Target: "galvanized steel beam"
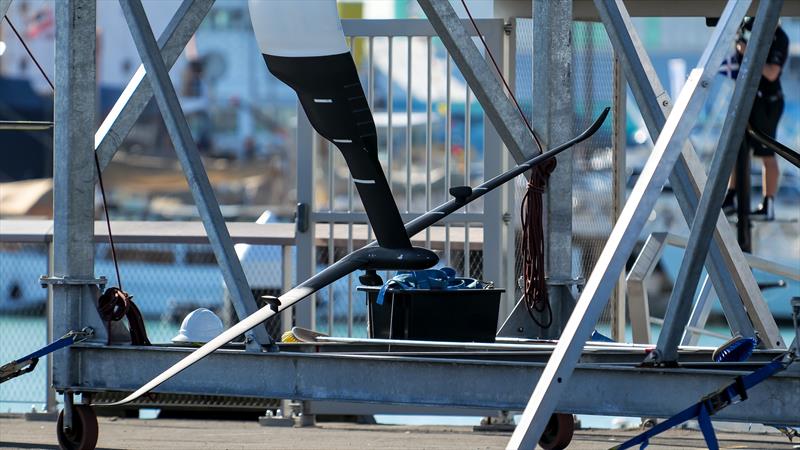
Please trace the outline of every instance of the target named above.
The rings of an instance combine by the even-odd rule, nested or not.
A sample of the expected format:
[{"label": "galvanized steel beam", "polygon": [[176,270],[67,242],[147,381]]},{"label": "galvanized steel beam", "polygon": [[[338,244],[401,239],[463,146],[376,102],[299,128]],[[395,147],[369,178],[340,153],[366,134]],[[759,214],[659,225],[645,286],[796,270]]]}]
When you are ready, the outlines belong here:
[{"label": "galvanized steel beam", "polygon": [[579,357],[583,343],[589,338],[627,261],[673,167],[703,105],[708,95],[708,86],[725,56],[750,2],[733,0],[727,5],[698,65],[690,74],[673,110],[670,114],[649,158],[603,250],[554,351],[526,407],[519,424],[508,444],[508,448],[533,448],[541,436],[565,389]]},{"label": "galvanized steel beam", "polygon": [[[231,296],[238,318],[242,319],[256,312],[257,307],[240,262],[236,254],[228,231],[203,165],[196,144],[193,139],[165,65],[140,0],[120,0],[121,6],[144,67],[149,75],[150,84],[184,172],[222,274]],[[270,343],[271,339],[263,326],[258,326],[245,334],[247,341],[253,344],[251,348],[260,350],[260,345]]]},{"label": "galvanized steel beam", "polygon": [[[312,213],[315,209],[314,186],[314,170],[316,157],[315,146],[316,134],[302,106],[297,102],[297,161],[296,165],[297,185],[297,212],[295,221],[296,231],[297,260],[295,269],[297,280],[307,280],[317,273],[316,235],[316,222]],[[316,329],[316,294],[312,294],[311,299],[294,305],[294,325],[311,329]]]},{"label": "galvanized steel beam", "polygon": [[[95,0],[62,0],[55,4],[56,34],[55,63],[54,147],[53,190],[54,209],[53,250],[53,274],[59,278],[90,279],[94,277],[94,194],[96,176],[91,135],[84,131],[93,129],[95,121],[96,71],[95,49],[96,7]],[[76,284],[53,285],[54,335],[60,336],[71,330],[78,330],[90,324],[93,318],[99,324],[91,286]],[[79,371],[74,353],[67,349],[53,354],[53,384],[58,387],[79,383]],[[96,331],[101,338],[106,335],[101,324]]]},{"label": "galvanized steel beam", "polygon": [[[726,190],[728,179],[738,156],[764,64],[777,26],[782,0],[761,0],[749,43],[741,65],[733,94],[723,126],[717,149],[713,157],[706,184],[693,221],[685,254],[669,302],[656,350],[649,355],[651,360],[661,363],[678,360],[677,348],[689,319],[694,295],[706,256]],[[767,345],[781,346],[782,342],[771,342]]]},{"label": "galvanized steel beam", "polygon": [[629,310],[633,343],[646,344],[651,343],[649,303],[646,282],[659,262],[665,246],[666,233],[652,233],[647,239],[629,272],[626,278],[627,293],[629,301]]},{"label": "galvanized steel beam", "polygon": [[700,292],[694,306],[680,345],[686,346],[698,344],[701,333],[693,330],[704,330],[712,308],[713,303],[716,298],[713,286],[707,274],[701,286]]},{"label": "galvanized steel beam", "polygon": [[[94,138],[94,146],[102,170],[106,167],[153,96],[153,90],[150,82],[143,82],[147,76],[144,66],[140,65],[117,101],[99,127]],[[184,0],[178,8],[158,40],[158,45],[164,64],[167,69],[171,68],[213,5],[216,0]]]},{"label": "galvanized steel beam", "polygon": [[[520,410],[531,391],[531,383],[543,376],[543,363],[421,357],[404,357],[392,355],[338,354],[281,352],[254,354],[231,350],[219,350],[186,371],[185,376],[168,381],[156,389],[155,393],[230,395],[254,397],[363,402],[402,405],[454,406],[470,408],[505,410]],[[566,388],[555,408],[562,412],[627,416],[668,417],[746,372],[696,369],[655,369],[579,363],[572,378],[564,382]],[[78,347],[84,384],[75,388],[80,391],[107,390],[129,391],[136,388],[158,373],[159,369],[188,354],[192,349],[165,348],[93,347]],[[800,401],[800,375],[797,370],[772,377],[747,393],[751,396],[746,402],[729,406],[714,416],[718,419],[760,423],[800,424],[796,409]],[[241,375],[231,382],[231,367]],[[648,392],[662,393],[656,402]]]},{"label": "galvanized steel beam", "polygon": [[[572,90],[572,0],[534,0],[532,4],[533,10],[533,45],[536,63],[532,65],[533,99],[533,125],[540,133],[543,146],[547,148],[570,139],[574,132],[574,112]],[[546,210],[544,227],[546,236],[545,253],[546,257],[545,268],[548,280],[548,295],[552,313],[552,323],[550,327],[542,329],[537,334],[541,337],[557,338],[572,311],[575,301],[570,289],[573,284],[572,261],[572,212],[573,152],[557,156],[557,166],[548,179],[546,193]],[[540,321],[544,322],[548,319],[541,316]]]}]

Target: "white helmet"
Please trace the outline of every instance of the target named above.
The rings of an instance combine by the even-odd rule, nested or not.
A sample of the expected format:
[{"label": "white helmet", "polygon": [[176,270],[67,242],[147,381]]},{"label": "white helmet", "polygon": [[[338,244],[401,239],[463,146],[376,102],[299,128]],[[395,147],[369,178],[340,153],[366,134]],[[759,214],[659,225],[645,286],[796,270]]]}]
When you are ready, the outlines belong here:
[{"label": "white helmet", "polygon": [[222,333],[223,329],[223,324],[218,316],[208,309],[204,308],[200,308],[193,311],[186,316],[183,321],[178,335],[172,338],[172,342],[181,343],[206,343]]}]

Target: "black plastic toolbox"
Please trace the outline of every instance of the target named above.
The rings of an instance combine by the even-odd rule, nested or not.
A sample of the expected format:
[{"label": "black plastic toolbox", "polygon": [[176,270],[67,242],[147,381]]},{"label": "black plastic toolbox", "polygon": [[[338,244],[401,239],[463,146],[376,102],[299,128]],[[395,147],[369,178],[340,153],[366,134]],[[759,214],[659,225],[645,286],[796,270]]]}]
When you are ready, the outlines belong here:
[{"label": "black plastic toolbox", "polygon": [[471,342],[494,342],[497,326],[500,297],[504,289],[483,289],[435,290],[417,289],[386,289],[382,305],[377,303],[380,286],[358,286],[358,290],[366,292],[368,308],[368,332],[370,338],[387,339]]}]

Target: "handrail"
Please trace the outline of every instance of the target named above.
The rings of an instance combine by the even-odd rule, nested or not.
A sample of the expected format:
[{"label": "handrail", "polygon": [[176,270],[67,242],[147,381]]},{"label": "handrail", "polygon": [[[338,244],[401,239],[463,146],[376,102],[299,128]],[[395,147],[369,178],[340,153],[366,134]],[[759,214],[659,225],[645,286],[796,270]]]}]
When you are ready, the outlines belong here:
[{"label": "handrail", "polygon": [[[785,265],[748,253],[744,253],[745,257],[751,268],[758,269],[773,274],[789,278],[800,282],[800,269]],[[688,237],[667,233],[665,243],[679,248],[685,248],[688,241]]]},{"label": "handrail", "polygon": [[[688,241],[687,237],[665,232],[655,232],[650,234],[634,264],[629,271],[626,281],[629,310],[634,343],[650,343],[650,323],[658,323],[658,319],[650,316],[645,283],[661,257],[664,248],[669,245],[680,248],[685,248]],[[800,282],[800,269],[782,264],[748,253],[744,253],[745,258],[750,267]],[[688,331],[699,334],[701,327],[693,327]]]},{"label": "handrail", "polygon": [[[185,244],[208,244],[208,237],[200,221],[112,221],[115,243],[162,243]],[[227,222],[227,226],[233,242],[257,245],[271,245],[290,246],[296,244],[296,229],[294,223],[275,223],[259,224],[248,222]],[[34,219],[1,219],[0,224],[0,243],[48,243],[52,241],[53,231],[52,220]],[[335,246],[343,246],[347,244],[348,224],[335,224],[332,231]],[[445,242],[445,228],[441,226],[431,228],[431,246],[435,249],[443,249]],[[449,231],[452,249],[462,249],[465,238],[465,230],[452,227]],[[353,242],[357,245],[365,245],[368,241],[367,225],[353,225]],[[326,245],[331,234],[331,230],[328,224],[316,224],[316,245]],[[469,231],[469,241],[479,249],[483,242],[483,229],[473,226]],[[107,242],[107,230],[104,222],[95,221],[95,242]],[[425,234],[412,238],[412,242],[421,243],[425,241]]]}]

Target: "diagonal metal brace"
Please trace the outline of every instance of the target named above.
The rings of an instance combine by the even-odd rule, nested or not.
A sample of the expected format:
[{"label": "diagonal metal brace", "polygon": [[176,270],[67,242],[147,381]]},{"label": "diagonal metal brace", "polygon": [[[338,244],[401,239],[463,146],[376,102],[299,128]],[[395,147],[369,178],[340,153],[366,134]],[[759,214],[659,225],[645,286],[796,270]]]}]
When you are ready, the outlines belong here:
[{"label": "diagonal metal brace", "polygon": [[[105,169],[124,140],[152,98],[153,90],[149,82],[144,82],[147,76],[144,65],[140,65],[119,98],[95,133],[95,149],[101,169]],[[158,44],[164,64],[167,69],[171,68],[215,2],[215,0],[184,0],[178,8],[159,38]]]},{"label": "diagonal metal brace", "polygon": [[708,84],[724,58],[750,2],[737,0],[729,0],[717,26],[696,68],[692,70],[673,110],[670,114],[639,179],[634,187],[610,236],[563,332],[528,402],[518,426],[506,448],[535,448],[580,357],[583,345],[589,338],[627,261],[672,169],[708,95]]},{"label": "diagonal metal brace", "polygon": [[750,110],[756,95],[757,87],[777,23],[783,0],[762,0],[759,5],[755,24],[750,42],[742,64],[717,148],[709,170],[708,179],[691,226],[691,232],[684,257],[667,308],[664,325],[659,336],[657,349],[649,355],[650,359],[663,363],[678,360],[677,347],[690,315],[693,295],[700,278],[703,262],[706,257],[722,203],[729,175],[733,169],[743,138]]},{"label": "diagonal metal brace", "polygon": [[[720,211],[717,216],[716,227],[706,263],[708,271],[732,331],[747,336],[753,336],[756,330],[769,348],[782,347],[782,341],[776,324],[768,309],[752,273],[725,217]],[[672,103],[657,75],[632,23],[629,15],[622,0],[594,0],[595,5],[607,31],[610,40],[620,58],[633,93],[640,108],[648,130],[655,141],[662,130],[667,116],[672,111]],[[670,177],[670,181],[682,212],[688,223],[693,221],[700,195],[706,185],[706,173],[691,144],[687,140]],[[741,307],[744,302],[746,313]]]},{"label": "diagonal metal brace", "polygon": [[[257,307],[240,262],[234,250],[233,243],[201,160],[200,155],[180,106],[178,99],[140,0],[119,0],[132,36],[147,73],[155,97],[183,170],[226,284],[230,292],[238,318],[247,317],[256,312]],[[245,333],[246,342],[254,344],[248,347],[253,350],[259,350],[261,345],[273,343],[263,326],[258,326]]]}]

